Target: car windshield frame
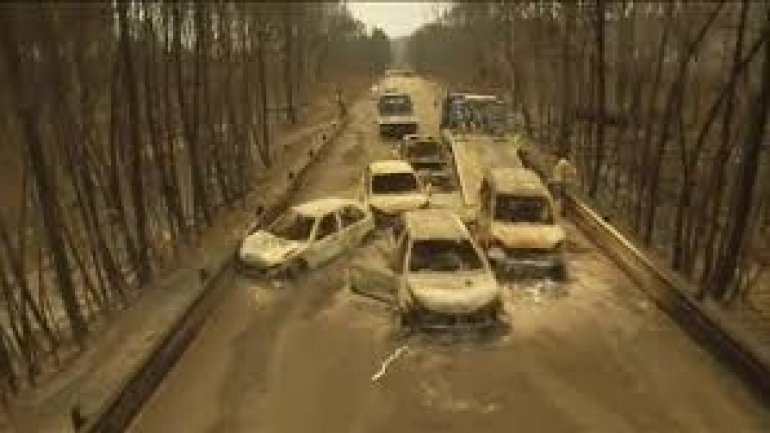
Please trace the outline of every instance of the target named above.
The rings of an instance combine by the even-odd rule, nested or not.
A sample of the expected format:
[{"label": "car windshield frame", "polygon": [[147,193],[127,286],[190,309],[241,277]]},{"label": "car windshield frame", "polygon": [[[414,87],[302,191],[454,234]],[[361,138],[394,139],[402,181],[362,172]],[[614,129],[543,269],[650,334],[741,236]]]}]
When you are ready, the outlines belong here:
[{"label": "car windshield frame", "polygon": [[454,178],[447,170],[437,170],[433,171],[425,170],[421,172],[422,179],[431,184],[432,191],[439,192],[449,193],[457,191],[459,187]]},{"label": "car windshield frame", "polygon": [[[499,194],[494,197],[494,211],[493,220],[500,222],[513,223],[553,224],[554,218],[550,203],[547,198],[539,196],[522,196],[507,194]],[[506,206],[510,209],[504,210],[503,204],[506,200],[509,204]],[[513,211],[509,208],[514,204],[518,209]],[[534,205],[540,205],[540,210],[534,210]],[[535,213],[540,211],[540,216],[536,218]],[[515,216],[510,213],[515,212]]]},{"label": "car windshield frame", "polygon": [[[380,173],[371,175],[370,188],[372,194],[379,195],[406,194],[409,193],[420,193],[420,187],[416,174],[409,172],[395,172],[391,173]],[[398,182],[396,187],[383,188],[385,185],[395,183],[393,182]],[[408,178],[410,185],[406,185]],[[390,178],[390,180],[382,180],[386,178]]]},{"label": "car windshield frame", "polygon": [[427,140],[417,141],[406,144],[406,159],[434,158],[443,160],[443,156],[441,151],[440,144],[434,141]]},{"label": "car windshield frame", "polygon": [[464,238],[456,239],[413,239],[410,250],[408,264],[409,273],[441,273],[476,272],[485,270],[484,261],[470,239]]},{"label": "car windshield frame", "polygon": [[298,242],[309,242],[319,218],[302,214],[294,211],[290,211],[281,216],[276,222],[271,225],[268,231],[275,236],[286,240]]}]

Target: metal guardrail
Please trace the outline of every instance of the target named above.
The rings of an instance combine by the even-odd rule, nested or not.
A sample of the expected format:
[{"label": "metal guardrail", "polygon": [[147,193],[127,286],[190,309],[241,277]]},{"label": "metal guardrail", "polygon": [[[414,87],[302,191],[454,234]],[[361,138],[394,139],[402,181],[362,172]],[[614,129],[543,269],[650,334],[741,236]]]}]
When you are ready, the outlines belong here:
[{"label": "metal guardrail", "polygon": [[[204,324],[210,312],[226,289],[227,285],[221,283],[226,276],[230,275],[237,252],[237,245],[232,252],[212,273],[210,278],[200,281],[205,286],[184,312],[159,340],[145,361],[139,364],[113,396],[95,414],[81,414],[76,406],[71,413],[72,424],[83,424],[74,426],[78,433],[109,433],[125,431],[148,398],[149,399]],[[332,123],[330,132],[323,132],[316,149],[306,155],[306,159],[296,166],[289,168],[292,172],[286,190],[260,216],[259,221],[251,226],[250,230],[268,221],[278,215],[289,203],[291,197],[305,172],[317,159],[325,148],[327,143],[332,142],[340,132],[344,130],[348,122],[344,121],[340,124]]]},{"label": "metal guardrail", "polygon": [[569,218],[582,230],[624,271],[653,299],[660,308],[671,316],[689,335],[702,344],[736,371],[765,401],[770,401],[770,357],[746,337],[729,329],[725,322],[708,310],[696,299],[688,294],[689,282],[649,256],[646,252],[636,246],[608,223],[598,214],[572,194],[566,196],[565,209]]}]

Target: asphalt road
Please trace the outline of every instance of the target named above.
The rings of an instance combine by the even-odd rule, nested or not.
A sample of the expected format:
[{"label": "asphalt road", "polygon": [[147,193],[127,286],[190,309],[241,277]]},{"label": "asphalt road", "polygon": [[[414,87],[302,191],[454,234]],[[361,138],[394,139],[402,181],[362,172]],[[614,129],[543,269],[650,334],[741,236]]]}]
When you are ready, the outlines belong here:
[{"label": "asphalt road", "polygon": [[[739,380],[665,316],[603,254],[570,225],[571,280],[561,286],[534,282],[512,284],[506,291],[507,331],[487,337],[456,334],[403,336],[396,331],[389,306],[348,292],[342,278],[350,255],[312,272],[298,284],[281,286],[245,278],[237,279],[226,298],[132,425],[132,432],[267,432],[271,433],[344,432],[647,432],[770,432],[770,411]],[[377,138],[374,100],[362,100],[352,108],[353,124],[309,173],[295,201],[330,195],[356,197],[362,167],[370,160],[389,156],[389,145]],[[426,132],[437,133],[436,87],[418,78],[401,78],[397,84],[411,92]],[[397,352],[377,382],[372,380],[384,361]]]}]

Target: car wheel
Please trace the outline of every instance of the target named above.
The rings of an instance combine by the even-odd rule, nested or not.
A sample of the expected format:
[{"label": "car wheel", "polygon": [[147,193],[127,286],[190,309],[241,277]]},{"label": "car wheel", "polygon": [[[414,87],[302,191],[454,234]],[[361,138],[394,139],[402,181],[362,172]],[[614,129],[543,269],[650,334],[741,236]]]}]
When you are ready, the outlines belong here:
[{"label": "car wheel", "polygon": [[557,281],[562,282],[566,281],[568,276],[566,263],[562,261],[556,264],[552,270],[552,275],[553,279]]},{"label": "car wheel", "polygon": [[301,275],[305,274],[308,268],[307,263],[303,260],[299,259],[293,261],[286,266],[285,271],[285,275],[290,279],[294,280],[298,279]]},{"label": "car wheel", "polygon": [[490,312],[490,318],[493,323],[501,322],[505,315],[505,311],[502,300],[497,300],[494,305]]},{"label": "car wheel", "polygon": [[416,327],[417,321],[417,316],[415,311],[410,309],[406,309],[408,310],[403,310],[399,312],[399,316],[400,328],[410,330]]},{"label": "car wheel", "polygon": [[361,239],[360,244],[367,244],[373,241],[376,237],[376,231],[377,230],[373,229],[368,231],[363,235]]},{"label": "car wheel", "polygon": [[246,266],[244,262],[242,261],[240,257],[237,257],[234,262],[234,266],[236,273],[243,274],[246,270]]}]

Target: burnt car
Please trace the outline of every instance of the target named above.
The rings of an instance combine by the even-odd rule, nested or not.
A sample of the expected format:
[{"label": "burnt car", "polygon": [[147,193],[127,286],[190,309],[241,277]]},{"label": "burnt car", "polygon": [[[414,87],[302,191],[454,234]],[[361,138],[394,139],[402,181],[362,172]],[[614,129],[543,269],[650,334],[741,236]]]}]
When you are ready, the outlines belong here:
[{"label": "burnt car", "polygon": [[432,136],[413,134],[408,134],[403,137],[398,150],[399,157],[411,164],[414,169],[423,181],[440,187],[452,181],[448,175],[450,167],[450,156],[441,142]]},{"label": "burnt car", "polygon": [[415,134],[418,130],[418,123],[417,118],[414,113],[414,109],[412,99],[408,94],[399,92],[386,92],[381,95],[378,101],[378,124],[380,136],[399,138],[406,134]]},{"label": "burnt car", "polygon": [[428,207],[429,203],[429,195],[425,186],[419,178],[413,167],[407,162],[400,160],[382,160],[369,163],[364,172],[362,182],[362,200],[372,211],[378,224],[388,225],[398,222],[398,216],[405,211]]},{"label": "burnt car", "polygon": [[355,292],[391,302],[396,305],[401,326],[410,329],[419,329],[467,327],[486,327],[499,323],[504,315],[502,291],[483,252],[475,242],[466,228],[456,215],[446,210],[428,209],[407,212],[403,216],[404,223],[395,240],[386,269],[377,268],[370,265],[351,266],[351,287]]},{"label": "burnt car", "polygon": [[530,274],[534,271],[544,270],[557,280],[564,280],[567,276],[567,265],[565,249],[566,235],[565,230],[557,223],[553,199],[537,173],[525,168],[496,168],[488,171],[482,184],[480,195],[480,209],[478,217],[478,237],[492,263],[499,272]]},{"label": "burnt car", "polygon": [[411,164],[424,184],[430,187],[430,207],[447,209],[457,214],[463,221],[467,222],[473,219],[474,213],[470,207],[465,204],[459,187],[459,183],[453,157],[446,143],[428,135],[409,134],[404,137],[399,147],[399,156]]},{"label": "burnt car", "polygon": [[409,326],[453,325],[458,323],[473,324],[491,324],[497,321],[502,311],[502,292],[481,249],[476,245],[466,228],[457,216],[445,210],[427,210],[411,212],[404,215],[404,231],[398,240],[394,259],[395,270],[399,274],[398,307],[404,325]]},{"label": "burnt car", "polygon": [[307,202],[291,208],[266,229],[256,231],[245,238],[239,248],[238,259],[239,266],[242,271],[270,276],[296,276],[300,273],[317,266],[359,245],[368,234],[374,230],[374,220],[372,215],[364,205],[354,200],[339,198],[324,198]]}]

